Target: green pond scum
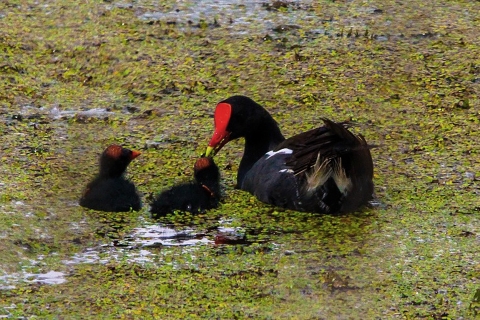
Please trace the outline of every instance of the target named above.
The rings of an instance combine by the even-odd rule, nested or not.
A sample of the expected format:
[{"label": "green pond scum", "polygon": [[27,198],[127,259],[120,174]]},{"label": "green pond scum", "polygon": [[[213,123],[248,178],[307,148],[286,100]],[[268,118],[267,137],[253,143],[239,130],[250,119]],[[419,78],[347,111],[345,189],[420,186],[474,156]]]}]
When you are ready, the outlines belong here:
[{"label": "green pond scum", "polygon": [[[0,317],[31,319],[472,319],[479,317],[480,263],[480,14],[479,1],[289,1],[240,2],[218,2],[228,8],[217,14],[211,1],[125,1],[109,0],[61,1],[5,0],[0,3]],[[219,208],[197,215],[176,212],[158,221],[151,221],[147,206],[137,213],[103,213],[78,207],[78,200],[87,182],[98,172],[98,155],[112,142],[143,152],[128,168],[127,175],[143,195],[143,202],[174,184],[192,179],[194,160],[204,151],[213,130],[213,113],[216,103],[234,94],[248,95],[269,109],[286,137],[318,126],[323,116],[336,121],[353,120],[353,131],[364,135],[368,142],[379,146],[371,151],[375,168],[375,202],[352,215],[325,216],[273,208],[234,188],[243,142],[230,142],[215,159],[221,170],[225,196]],[[160,223],[179,229],[191,229],[212,241],[222,220],[243,232],[246,244],[142,247],[130,246],[115,257],[109,254],[139,226]],[[101,248],[102,262],[64,263],[92,248]],[[51,271],[61,272],[65,279],[54,285],[32,280],[30,274],[44,274]],[[151,259],[141,262],[130,261],[128,254],[145,250]]]}]

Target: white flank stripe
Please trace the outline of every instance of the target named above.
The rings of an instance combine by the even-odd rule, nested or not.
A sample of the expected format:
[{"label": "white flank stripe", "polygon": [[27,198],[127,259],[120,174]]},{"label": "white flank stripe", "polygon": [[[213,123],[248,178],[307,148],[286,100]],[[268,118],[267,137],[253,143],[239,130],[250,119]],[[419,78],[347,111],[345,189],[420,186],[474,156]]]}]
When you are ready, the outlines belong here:
[{"label": "white flank stripe", "polygon": [[282,169],[278,171],[282,173],[284,172],[289,173],[293,173],[293,170],[289,169]]},{"label": "white flank stripe", "polygon": [[267,157],[267,160],[273,156],[277,155],[278,154],[292,154],[293,151],[292,150],[287,148],[283,148],[275,152],[274,151],[270,151],[265,154],[269,157]]}]

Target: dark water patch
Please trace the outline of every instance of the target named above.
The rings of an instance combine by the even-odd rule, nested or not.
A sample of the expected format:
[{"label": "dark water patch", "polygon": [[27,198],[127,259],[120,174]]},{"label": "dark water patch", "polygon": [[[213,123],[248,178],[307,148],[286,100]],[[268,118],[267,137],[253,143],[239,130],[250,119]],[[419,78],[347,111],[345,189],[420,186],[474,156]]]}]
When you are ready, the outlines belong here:
[{"label": "dark water patch", "polygon": [[277,244],[268,243],[264,243],[249,242],[245,243],[231,243],[224,245],[217,245],[215,252],[218,255],[226,255],[230,254],[243,255],[267,254],[272,252],[278,248]]},{"label": "dark water patch", "polygon": [[323,37],[330,39],[342,39],[346,38],[355,39],[367,40],[386,41],[390,40],[390,35],[377,34],[367,28],[343,28],[339,29],[315,28],[316,29],[307,30],[305,33],[307,39],[311,40]]},{"label": "dark water patch", "polygon": [[202,28],[200,29],[224,27],[229,29],[231,34],[250,34],[256,30],[260,32],[264,32],[280,24],[289,25],[294,25],[301,21],[316,18],[309,12],[312,7],[299,1],[289,2],[280,1],[272,3],[264,3],[256,1],[233,1],[213,0],[199,1],[193,1],[188,7],[179,3],[172,9],[164,11],[138,10],[137,15],[139,19],[145,21],[150,24],[159,21],[182,29],[191,28]]},{"label": "dark water patch", "polygon": [[[7,115],[6,122],[8,123],[13,121],[18,122],[28,121],[32,126],[36,126],[40,124],[49,124],[53,120],[66,120],[74,118],[80,122],[85,121],[88,119],[108,119],[108,117],[115,114],[113,111],[107,108],[94,108],[82,110],[71,110],[64,109],[59,105],[55,105],[51,107],[30,105],[26,105],[21,107],[18,113]],[[125,109],[125,113],[132,113],[132,110]]]},{"label": "dark water patch", "polygon": [[284,24],[276,26],[272,29],[274,32],[281,33],[297,30],[301,28],[300,26],[296,25],[285,25]]},{"label": "dark water patch", "polygon": [[236,228],[220,227],[222,228],[218,228],[218,232],[215,236],[214,239],[214,243],[217,245],[233,245],[242,244],[244,245],[249,244],[252,242],[247,240],[246,233]]},{"label": "dark water patch", "polygon": [[381,42],[388,41],[389,39],[390,38],[386,35],[380,35],[376,37],[376,41],[377,40]]},{"label": "dark water patch", "polygon": [[[85,251],[76,254],[62,262],[68,266],[85,263],[90,264],[106,264],[112,261],[142,264],[147,263],[155,263],[161,261],[165,253],[164,249],[176,247],[190,247],[193,251],[196,246],[209,245],[215,245],[219,251],[225,252],[225,248],[234,245],[249,245],[253,243],[247,240],[246,235],[241,229],[237,228],[219,226],[205,231],[196,231],[195,229],[186,227],[179,229],[164,225],[158,224],[154,224],[135,228],[126,236],[120,239],[114,239],[109,243],[86,249]],[[268,246],[262,245],[257,248],[252,248],[251,252],[267,252],[273,249],[269,243]],[[229,222],[219,221],[220,226],[221,225]]]},{"label": "dark water patch", "polygon": [[[276,33],[287,33],[304,28],[308,38],[314,38],[320,35],[332,38],[360,38],[381,41],[387,41],[401,39],[403,35],[376,34],[375,30],[368,30],[367,23],[369,15],[379,16],[385,14],[384,9],[376,7],[366,7],[359,10],[366,17],[347,20],[342,21],[343,26],[338,24],[332,17],[326,18],[317,14],[309,1],[277,1],[269,2],[208,0],[206,1],[192,1],[188,6],[180,3],[176,4],[173,8],[153,11],[151,7],[144,6],[142,1],[134,4],[135,13],[139,19],[150,24],[163,23],[173,28],[177,28],[184,31],[193,28],[205,29],[222,28],[228,29],[231,35],[256,35],[272,31]],[[423,32],[406,36],[406,38],[417,40],[436,38],[440,37],[439,33]]]},{"label": "dark water patch", "polygon": [[285,1],[279,0],[281,1],[271,1],[263,3],[262,5],[266,10],[271,11],[276,11],[288,9],[293,10],[310,10],[312,9],[311,5],[308,5],[299,1]]},{"label": "dark water patch", "polygon": [[139,263],[152,262],[157,255],[156,251],[152,252],[148,250],[167,247],[189,247],[201,245],[208,245],[215,244],[216,234],[220,235],[220,237],[229,237],[230,241],[236,241],[233,239],[244,239],[245,235],[235,228],[228,228],[224,227],[214,228],[206,232],[202,231],[196,231],[195,229],[188,227],[177,229],[170,226],[159,224],[152,224],[133,229],[128,235],[121,238],[113,239],[110,243],[87,249],[86,251],[76,254],[70,259],[64,261],[65,264],[72,265],[82,263],[97,263],[104,264],[112,260],[118,261],[123,260],[134,263]]},{"label": "dark water patch", "polygon": [[16,115],[12,115],[11,118],[12,120],[23,121],[23,116],[20,114],[14,114]]},{"label": "dark water patch", "polygon": [[135,264],[155,263],[161,261],[164,254],[165,254],[161,248],[174,247],[192,247],[202,245],[212,244],[214,242],[208,239],[205,234],[196,232],[192,229],[188,229],[176,230],[172,228],[160,225],[147,225],[142,227],[134,228],[130,234],[120,239],[114,239],[109,243],[86,249],[82,252],[78,253],[63,261],[64,265],[71,266],[79,264],[106,264],[113,261],[120,262],[125,262]]},{"label": "dark water patch", "polygon": [[51,270],[46,261],[47,256],[42,254],[37,256],[35,259],[25,259],[19,272],[8,273],[3,270],[1,275],[0,273],[0,290],[10,290],[15,289],[17,284],[24,283],[44,285],[52,285],[66,283],[66,273],[59,271]]},{"label": "dark water patch", "polygon": [[[115,3],[114,7],[121,9],[130,9],[134,8],[134,4],[132,3]],[[107,2],[113,2],[110,0],[106,0],[108,1],[104,1]]]},{"label": "dark water patch", "polygon": [[139,249],[141,250],[133,250],[129,247],[124,248],[115,246],[113,242],[110,244],[101,246],[97,248],[88,248],[81,253],[74,254],[70,259],[62,261],[65,265],[70,266],[81,264],[106,264],[112,261],[118,261],[133,263],[140,263],[140,264],[153,262],[154,254],[147,250]]},{"label": "dark water patch", "polygon": [[416,43],[425,40],[441,38],[443,36],[438,33],[430,33],[430,32],[414,34],[410,35],[389,33],[378,33],[373,30],[367,28],[349,27],[344,27],[339,29],[319,28],[305,30],[306,38],[310,40],[322,37],[326,37],[330,39],[342,39],[346,38],[364,40],[373,40],[381,42],[394,41],[410,41]]},{"label": "dark water patch", "polygon": [[[223,219],[215,222],[213,226],[197,230],[193,227],[173,227],[169,225],[155,224],[145,224],[144,226],[132,229],[126,236],[119,236],[122,232],[117,233],[117,238],[111,238],[109,243],[88,248],[67,258],[62,261],[65,266],[69,268],[79,264],[100,264],[105,265],[112,262],[119,262],[138,265],[151,264],[170,264],[165,257],[171,254],[175,254],[174,248],[182,247],[182,255],[191,255],[194,261],[198,246],[211,246],[213,254],[220,255],[236,254],[241,255],[249,255],[266,254],[278,249],[279,245],[272,242],[271,237],[276,231],[251,228],[245,229],[234,226],[239,222],[229,219]],[[57,272],[35,273],[26,271],[12,276],[6,275],[0,279],[4,289],[12,289],[11,284],[19,279],[42,284],[58,284],[65,281],[64,274]],[[303,254],[301,250],[294,253],[290,251],[284,255]],[[342,289],[348,290],[353,289],[345,284]],[[122,221],[115,221],[121,227]]]},{"label": "dark water patch", "polygon": [[19,272],[21,273],[5,274],[0,276],[0,290],[11,290],[16,288],[15,284],[20,283],[30,283],[51,285],[64,283],[66,281],[65,277],[65,273],[56,271],[49,271],[45,273],[32,273],[25,271]]},{"label": "dark water patch", "polygon": [[58,106],[56,106],[51,109],[49,114],[51,118],[56,119],[63,119],[63,120],[71,118],[75,118],[80,121],[85,121],[90,118],[98,118],[103,119],[114,114],[113,112],[107,109],[103,108],[94,108],[87,110],[83,111],[69,110],[63,110]]},{"label": "dark water patch", "polygon": [[[368,206],[372,208],[375,208],[384,209],[388,208],[388,204],[384,202],[380,199],[378,198],[374,198],[368,202]],[[377,186],[376,186],[377,188],[379,187]]]},{"label": "dark water patch", "polygon": [[412,33],[411,38],[416,39],[436,38],[438,38],[440,35],[438,33],[434,33],[429,31],[427,32],[425,32],[413,34]]},{"label": "dark water patch", "polygon": [[125,243],[129,243],[131,246],[140,247],[158,247],[159,245],[164,246],[187,246],[212,243],[203,233],[197,233],[192,229],[175,230],[175,229],[160,225],[150,225],[145,227],[135,228],[132,234],[121,241]]}]

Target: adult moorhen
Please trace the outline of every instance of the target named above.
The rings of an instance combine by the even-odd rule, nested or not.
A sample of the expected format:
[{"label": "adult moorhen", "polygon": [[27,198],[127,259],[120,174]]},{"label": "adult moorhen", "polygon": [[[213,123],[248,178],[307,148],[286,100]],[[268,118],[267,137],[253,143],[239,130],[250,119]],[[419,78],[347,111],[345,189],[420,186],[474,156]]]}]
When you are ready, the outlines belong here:
[{"label": "adult moorhen", "polygon": [[100,171],[96,178],[88,184],[80,200],[79,204],[84,207],[96,210],[115,212],[124,212],[132,210],[137,211],[141,208],[141,201],[134,184],[123,176],[127,167],[131,161],[140,155],[140,152],[127,149],[114,144],[106,148],[100,157]]},{"label": "adult moorhen", "polygon": [[245,146],[237,177],[237,188],[250,192],[263,202],[294,210],[330,214],[351,212],[366,204],[372,197],[373,189],[373,164],[369,146],[362,135],[355,135],[348,130],[348,123],[338,123],[322,118],[324,125],[315,129],[298,134],[288,139],[284,138],[277,124],[268,111],[251,99],[244,96],[233,96],[217,104],[214,116],[215,129],[206,151],[207,156],[216,154],[227,142],[241,137],[245,137]]},{"label": "adult moorhen", "polygon": [[220,173],[218,168],[211,157],[201,157],[196,162],[194,166],[194,181],[174,186],[169,189],[164,191],[158,195],[151,205],[152,218],[158,218],[174,211],[175,210],[186,211],[194,213],[204,212],[206,210],[218,207],[221,196],[220,183]]}]

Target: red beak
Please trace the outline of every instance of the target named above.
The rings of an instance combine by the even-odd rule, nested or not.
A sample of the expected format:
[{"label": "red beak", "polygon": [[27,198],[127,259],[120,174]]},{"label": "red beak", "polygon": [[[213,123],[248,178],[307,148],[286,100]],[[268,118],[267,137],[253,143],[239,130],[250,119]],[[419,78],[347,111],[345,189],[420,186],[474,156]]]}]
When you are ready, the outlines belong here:
[{"label": "red beak", "polygon": [[214,118],[215,124],[215,130],[206,150],[205,155],[209,157],[210,153],[213,157],[229,140],[230,132],[227,131],[227,127],[232,113],[232,106],[228,103],[222,102],[217,105],[215,112]]},{"label": "red beak", "polygon": [[139,156],[141,153],[137,151],[133,150],[130,156],[130,160],[132,160]]},{"label": "red beak", "polygon": [[213,156],[220,151],[223,146],[229,141],[230,132],[225,131],[221,132],[217,131],[216,129],[209,143],[206,151],[205,156]]}]

